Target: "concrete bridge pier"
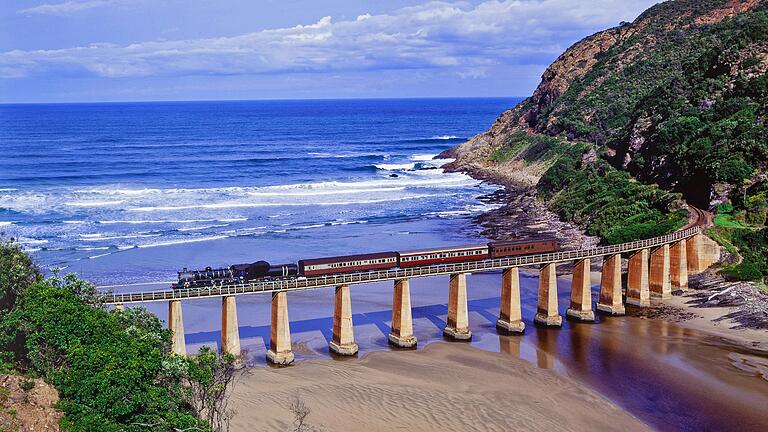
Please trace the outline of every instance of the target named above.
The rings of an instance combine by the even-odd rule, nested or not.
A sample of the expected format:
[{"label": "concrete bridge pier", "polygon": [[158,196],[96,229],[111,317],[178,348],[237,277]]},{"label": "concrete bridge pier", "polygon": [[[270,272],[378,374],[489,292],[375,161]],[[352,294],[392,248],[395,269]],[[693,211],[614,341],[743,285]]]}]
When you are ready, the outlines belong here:
[{"label": "concrete bridge pier", "polygon": [[173,332],[171,349],[172,353],[183,356],[187,355],[185,340],[182,310],[181,300],[171,300],[169,303],[168,324],[168,328]]},{"label": "concrete bridge pier", "polygon": [[688,285],[687,243],[685,239],[674,243],[670,248],[670,273],[671,285],[673,289],[687,289]]},{"label": "concrete bridge pier", "polygon": [[622,299],[621,257],[620,253],[604,257],[601,278],[601,285],[597,310],[612,315],[617,316],[626,314]]},{"label": "concrete bridge pier", "polygon": [[703,234],[699,233],[686,241],[688,268],[689,274],[694,273],[699,273],[704,271],[712,265],[720,260],[720,246],[715,242]]},{"label": "concrete bridge pier", "polygon": [[284,291],[272,293],[271,321],[270,336],[270,346],[267,352],[266,357],[268,361],[274,364],[283,365],[291,364],[294,360],[294,355],[291,349],[291,341],[287,302],[287,293]]},{"label": "concrete bridge pier", "polygon": [[630,256],[628,274],[627,284],[626,303],[642,307],[650,306],[649,273],[649,249],[645,248],[635,252]]},{"label": "concrete bridge pier", "polygon": [[670,248],[668,243],[659,247],[652,252],[650,258],[650,279],[649,283],[650,287],[651,295],[663,299],[671,298],[670,260]]},{"label": "concrete bridge pier", "polygon": [[703,272],[710,266],[719,260],[720,254],[720,248],[718,244],[705,236],[704,234],[698,233],[686,240],[686,247],[687,269],[689,274],[695,274]]},{"label": "concrete bridge pier", "polygon": [[393,303],[391,331],[388,337],[389,343],[400,348],[413,348],[417,345],[417,340],[413,333],[412,314],[410,296],[409,279],[395,280],[394,286]]},{"label": "concrete bridge pier", "polygon": [[224,296],[222,299],[222,306],[221,349],[222,353],[228,353],[238,357],[241,355],[241,348],[235,296]]},{"label": "concrete bridge pier", "polygon": [[335,287],[334,315],[333,326],[333,337],[329,344],[329,349],[336,354],[350,356],[355,355],[358,351],[358,346],[354,340],[350,290],[350,286],[345,284]]},{"label": "concrete bridge pier", "polygon": [[519,280],[519,269],[516,267],[504,269],[502,273],[501,303],[500,308],[500,316],[496,323],[496,328],[503,332],[515,334],[520,334],[524,332],[525,326],[524,322],[522,322]]},{"label": "concrete bridge pier", "polygon": [[466,284],[466,273],[458,273],[450,275],[448,308],[447,325],[443,331],[444,336],[448,337],[455,340],[467,340],[471,339],[472,334],[469,328],[468,319],[468,310]]},{"label": "concrete bridge pier", "polygon": [[703,264],[703,256],[698,252],[700,251],[703,238],[703,234],[697,234],[685,240],[686,242],[686,253],[687,269],[689,274],[695,274],[707,269]]},{"label": "concrete bridge pier", "polygon": [[591,322],[595,319],[591,304],[591,282],[590,259],[586,258],[577,262],[574,268],[572,278],[570,307],[567,309],[566,316],[580,321]]},{"label": "concrete bridge pier", "polygon": [[558,306],[557,287],[556,266],[555,262],[541,266],[539,277],[538,299],[537,312],[534,319],[535,323],[540,325],[558,327],[562,326],[562,317],[559,313]]}]

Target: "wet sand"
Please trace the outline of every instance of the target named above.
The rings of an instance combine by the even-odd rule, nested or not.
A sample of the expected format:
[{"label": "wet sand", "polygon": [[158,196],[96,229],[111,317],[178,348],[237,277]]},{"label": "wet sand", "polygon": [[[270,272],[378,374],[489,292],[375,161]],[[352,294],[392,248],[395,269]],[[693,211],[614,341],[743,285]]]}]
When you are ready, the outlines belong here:
[{"label": "wet sand", "polygon": [[745,328],[739,328],[739,323],[725,317],[736,309],[729,307],[698,307],[694,304],[690,304],[692,291],[688,290],[680,296],[674,296],[670,299],[663,303],[694,315],[687,319],[678,321],[681,326],[711,333],[718,336],[741,344],[747,347],[768,352],[768,330]]},{"label": "wet sand", "polygon": [[292,431],[293,414],[289,410],[292,397],[298,393],[311,410],[308,421],[311,425],[330,431],[385,431],[402,430],[425,431],[501,431],[517,430],[538,431],[565,430],[636,431],[648,430],[647,426],[580,384],[551,370],[539,369],[524,361],[506,354],[483,351],[465,344],[435,343],[422,350],[398,352],[373,352],[360,360],[338,361],[309,360],[288,368],[258,368],[239,382],[232,397],[232,404],[238,413],[233,422],[233,431]]}]

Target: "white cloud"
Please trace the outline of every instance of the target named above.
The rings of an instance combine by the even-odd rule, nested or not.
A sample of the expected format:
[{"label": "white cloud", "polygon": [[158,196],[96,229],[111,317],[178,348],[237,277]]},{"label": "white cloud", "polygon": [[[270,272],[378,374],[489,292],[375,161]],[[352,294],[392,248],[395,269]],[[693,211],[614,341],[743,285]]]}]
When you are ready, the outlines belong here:
[{"label": "white cloud", "polygon": [[112,6],[134,2],[137,0],[69,0],[59,3],[48,3],[24,9],[18,11],[18,13],[25,14],[55,15],[60,16],[70,15],[87,10],[105,6]]},{"label": "white cloud", "polygon": [[[353,20],[335,21],[327,16],[312,24],[266,30],[230,37],[167,41],[151,41],[122,46],[104,43],[55,50],[11,51],[0,53],[0,76],[11,78],[31,76],[77,76],[122,77],[208,75],[268,74],[291,72],[328,72],[397,69],[442,69],[452,71],[463,78],[480,78],[488,67],[501,64],[540,64],[543,57],[552,58],[574,41],[596,30],[616,25],[623,20],[630,20],[654,2],[647,0],[620,1],[598,0],[588,2],[561,0],[491,0],[473,6],[462,3],[431,2],[378,15],[364,14]],[[121,0],[86,0],[39,6],[61,10],[92,7]]]}]

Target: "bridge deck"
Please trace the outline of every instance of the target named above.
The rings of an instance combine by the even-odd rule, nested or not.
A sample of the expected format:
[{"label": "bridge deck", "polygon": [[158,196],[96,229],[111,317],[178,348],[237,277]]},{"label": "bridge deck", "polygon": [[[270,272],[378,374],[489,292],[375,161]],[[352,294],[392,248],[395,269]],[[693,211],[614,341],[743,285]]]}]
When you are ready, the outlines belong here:
[{"label": "bridge deck", "polygon": [[286,279],[269,281],[255,281],[251,283],[213,287],[127,293],[108,293],[105,300],[107,304],[116,304],[150,302],[261,293],[310,289],[342,285],[443,275],[458,273],[488,271],[521,266],[563,262],[629,252],[662,245],[694,236],[702,231],[701,226],[694,226],[668,235],[623,244],[586,249],[486,260],[399,269],[395,269],[325,276]]}]

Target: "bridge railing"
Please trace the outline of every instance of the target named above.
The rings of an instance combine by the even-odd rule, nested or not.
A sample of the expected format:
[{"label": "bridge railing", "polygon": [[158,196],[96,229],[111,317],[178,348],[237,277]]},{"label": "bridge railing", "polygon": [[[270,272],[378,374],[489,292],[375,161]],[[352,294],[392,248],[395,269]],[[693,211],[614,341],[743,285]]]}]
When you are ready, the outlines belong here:
[{"label": "bridge railing", "polygon": [[460,273],[495,270],[512,267],[563,262],[629,252],[660,246],[694,236],[702,231],[702,227],[691,227],[668,235],[616,245],[515,257],[408,268],[403,268],[337,275],[250,282],[251,283],[211,287],[127,293],[113,293],[106,295],[106,304],[116,304],[163,301],[207,297],[215,297],[245,294],[299,290],[341,285],[423,277]]}]

